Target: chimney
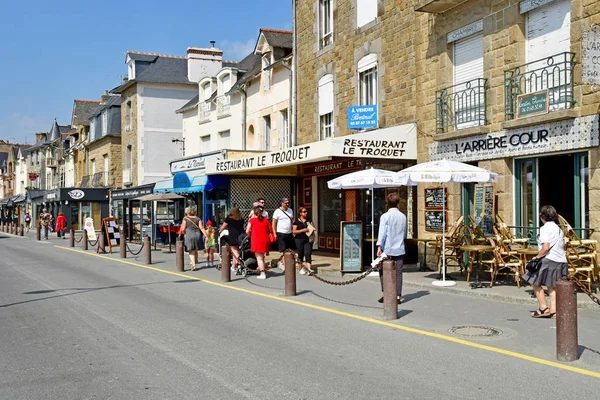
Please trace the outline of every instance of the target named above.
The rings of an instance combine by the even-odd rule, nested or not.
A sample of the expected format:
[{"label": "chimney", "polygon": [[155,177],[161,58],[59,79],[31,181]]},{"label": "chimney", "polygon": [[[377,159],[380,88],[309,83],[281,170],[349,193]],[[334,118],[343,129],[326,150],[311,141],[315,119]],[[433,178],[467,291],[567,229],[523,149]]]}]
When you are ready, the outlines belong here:
[{"label": "chimney", "polygon": [[110,98],[110,96],[107,89],[106,91],[105,89],[105,93],[101,96],[101,102],[102,104],[106,104]]},{"label": "chimney", "polygon": [[205,76],[213,76],[221,69],[222,63],[223,51],[220,49],[215,47],[215,41],[210,41],[211,48],[188,47],[187,50],[188,72],[188,80],[196,83]]}]

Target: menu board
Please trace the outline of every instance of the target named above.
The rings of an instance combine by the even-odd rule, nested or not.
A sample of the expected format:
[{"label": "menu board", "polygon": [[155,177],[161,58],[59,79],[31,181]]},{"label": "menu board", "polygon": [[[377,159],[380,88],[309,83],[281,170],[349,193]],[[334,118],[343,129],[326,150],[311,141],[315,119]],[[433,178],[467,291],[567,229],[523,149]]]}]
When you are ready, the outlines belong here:
[{"label": "menu board", "polygon": [[441,208],[445,207],[447,191],[446,193],[446,187],[437,187],[435,188],[425,188],[425,209],[437,208]]},{"label": "menu board", "polygon": [[486,184],[484,185],[475,185],[474,205],[475,213],[474,217],[475,221],[486,235],[490,235],[493,233],[493,229],[495,216],[495,185],[491,184]]},{"label": "menu board", "polygon": [[119,223],[117,218],[103,218],[104,234],[106,243],[109,247],[111,254],[112,252],[112,248],[120,245],[120,234]]},{"label": "menu board", "polygon": [[442,232],[442,231],[446,230],[447,224],[446,226],[447,218],[446,211],[438,210],[425,210],[425,229],[429,231],[438,231]]},{"label": "menu board", "polygon": [[341,249],[340,253],[341,265],[341,270],[344,272],[361,272],[363,267],[362,266],[362,221],[343,221],[341,224]]}]

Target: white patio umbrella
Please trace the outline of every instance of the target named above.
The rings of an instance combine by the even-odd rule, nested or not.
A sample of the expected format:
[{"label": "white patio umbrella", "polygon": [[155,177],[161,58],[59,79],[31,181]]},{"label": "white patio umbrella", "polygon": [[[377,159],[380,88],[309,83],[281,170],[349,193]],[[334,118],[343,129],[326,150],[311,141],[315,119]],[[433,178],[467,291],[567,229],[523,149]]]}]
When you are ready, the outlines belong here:
[{"label": "white patio umbrella", "polygon": [[371,210],[372,214],[371,227],[372,251],[372,262],[375,258],[374,225],[374,188],[382,188],[406,185],[396,173],[396,172],[371,168],[346,174],[327,182],[330,189],[369,189],[371,192]]},{"label": "white patio umbrella", "polygon": [[[463,163],[445,160],[434,161],[418,164],[398,172],[396,180],[408,186],[415,186],[419,183],[435,182],[436,183],[457,182],[461,183],[480,182],[497,182],[498,175],[488,170]],[[437,286],[453,286],[457,284],[452,281],[446,281],[445,238],[445,197],[442,214],[443,220],[443,224],[442,243],[443,241],[442,256],[443,261],[442,268],[442,280],[433,281],[433,284]]]}]

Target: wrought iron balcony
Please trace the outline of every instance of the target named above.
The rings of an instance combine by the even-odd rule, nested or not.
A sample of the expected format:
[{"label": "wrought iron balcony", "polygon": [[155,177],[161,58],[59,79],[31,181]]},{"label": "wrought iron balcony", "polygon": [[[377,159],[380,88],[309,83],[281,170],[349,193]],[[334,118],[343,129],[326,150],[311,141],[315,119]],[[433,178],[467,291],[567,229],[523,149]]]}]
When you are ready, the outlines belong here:
[{"label": "wrought iron balcony", "polygon": [[469,127],[486,125],[486,99],[485,97],[487,80],[482,78],[478,78],[470,81],[461,83],[445,88],[436,91],[436,133],[441,134],[453,130],[461,129]]},{"label": "wrought iron balcony", "polygon": [[92,175],[92,187],[103,187],[104,185],[104,173],[102,172],[97,172]]},{"label": "wrought iron balcony", "polygon": [[50,157],[46,158],[46,163],[47,167],[51,168],[55,168],[57,167],[57,163],[55,158],[53,157]]},{"label": "wrought iron balcony", "polygon": [[231,115],[230,106],[230,96],[228,95],[225,95],[217,97],[217,118],[221,118],[226,117]]},{"label": "wrought iron balcony", "polygon": [[211,118],[211,103],[210,101],[204,101],[206,102],[201,102],[198,104],[198,108],[199,124],[203,123],[210,122]]},{"label": "wrought iron balcony", "polygon": [[83,176],[79,186],[83,188],[85,188],[89,187],[90,181],[90,175],[85,175],[87,176]]},{"label": "wrought iron balcony", "polygon": [[575,53],[564,52],[512,68],[504,71],[505,107],[505,120],[515,119],[517,115],[517,99],[519,95],[548,90],[548,96],[549,110],[554,110],[572,108],[574,104],[573,84],[573,69],[575,65]]}]

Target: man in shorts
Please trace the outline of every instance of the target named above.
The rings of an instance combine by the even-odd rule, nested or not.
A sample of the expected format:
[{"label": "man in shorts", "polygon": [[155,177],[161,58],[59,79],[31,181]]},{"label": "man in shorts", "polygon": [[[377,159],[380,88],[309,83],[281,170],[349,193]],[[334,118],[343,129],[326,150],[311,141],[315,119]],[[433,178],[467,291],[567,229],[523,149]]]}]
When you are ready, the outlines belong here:
[{"label": "man in shorts", "polygon": [[[295,244],[292,232],[292,224],[294,220],[294,215],[293,211],[289,206],[289,199],[285,196],[281,201],[281,206],[273,212],[272,227],[274,232],[276,232],[278,249],[282,256],[285,249],[295,249]],[[278,267],[283,271],[285,270],[285,266],[283,262],[279,260]]]}]

